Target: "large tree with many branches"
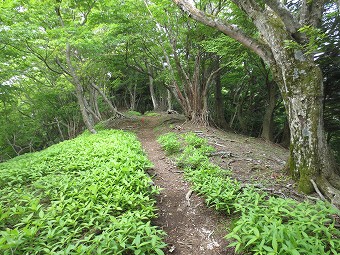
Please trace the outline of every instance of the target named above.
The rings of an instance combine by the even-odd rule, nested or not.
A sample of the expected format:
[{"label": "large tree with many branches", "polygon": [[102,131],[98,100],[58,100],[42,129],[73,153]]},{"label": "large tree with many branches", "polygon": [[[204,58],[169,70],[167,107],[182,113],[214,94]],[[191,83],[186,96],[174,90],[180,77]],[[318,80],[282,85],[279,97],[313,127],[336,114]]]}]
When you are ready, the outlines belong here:
[{"label": "large tree with many branches", "polygon": [[[291,136],[289,167],[292,174],[298,181],[299,189],[307,193],[313,192],[317,184],[324,194],[336,204],[340,204],[340,185],[339,170],[335,164],[330,151],[326,142],[323,120],[323,78],[321,70],[314,60],[314,51],[317,47],[316,43],[320,37],[318,28],[322,22],[322,17],[327,4],[332,5],[330,1],[319,0],[307,1],[293,1],[268,0],[258,1],[254,0],[210,1],[210,10],[199,10],[199,1],[185,0],[173,0],[178,6],[192,18],[209,26],[217,29],[226,35],[233,38],[257,54],[269,65],[275,80],[279,86],[285,105],[289,120]],[[246,15],[256,28],[257,33],[248,33],[240,27],[232,23],[231,15],[225,15],[230,9],[225,12],[214,13],[215,6],[221,5],[236,6],[238,11],[235,15]]]}]

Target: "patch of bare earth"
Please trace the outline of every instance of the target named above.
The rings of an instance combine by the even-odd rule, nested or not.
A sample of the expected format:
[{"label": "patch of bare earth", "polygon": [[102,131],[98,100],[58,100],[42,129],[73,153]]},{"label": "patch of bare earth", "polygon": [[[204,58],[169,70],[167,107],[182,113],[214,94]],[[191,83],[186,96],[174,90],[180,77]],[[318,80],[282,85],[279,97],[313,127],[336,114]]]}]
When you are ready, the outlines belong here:
[{"label": "patch of bare earth", "polygon": [[150,174],[154,176],[153,180],[156,185],[162,188],[161,194],[157,198],[159,212],[159,216],[154,222],[154,224],[160,226],[167,234],[166,242],[168,246],[166,250],[166,254],[190,254],[194,255],[205,254],[209,255],[218,254],[231,254],[226,251],[227,242],[223,237],[227,234],[225,229],[226,225],[226,218],[212,209],[206,207],[202,198],[191,192],[190,186],[183,178],[183,173],[167,158],[157,142],[154,134],[151,129],[140,129],[138,133],[139,138],[150,160],[155,164]]},{"label": "patch of bare earth", "polygon": [[168,245],[165,251],[166,254],[203,255],[234,254],[234,250],[227,247],[228,243],[224,238],[231,220],[230,216],[225,215],[205,206],[204,199],[198,196],[190,190],[190,184],[184,180],[182,170],[178,169],[175,164],[170,158],[166,157],[156,139],[159,134],[170,131],[181,133],[192,131],[208,140],[209,144],[216,148],[216,152],[211,156],[211,160],[224,169],[232,169],[232,177],[247,185],[252,185],[275,196],[290,197],[300,200],[305,197],[295,190],[295,186],[287,174],[282,171],[285,165],[288,155],[288,150],[259,139],[243,136],[230,132],[226,132],[209,127],[199,127],[186,122],[180,115],[162,115],[157,117],[139,117],[133,120],[122,120],[117,123],[111,123],[110,126],[127,130],[136,131],[144,149],[154,166],[148,173],[153,176],[154,184],[163,189],[157,199],[159,217],[153,222],[167,233],[165,241]]}]

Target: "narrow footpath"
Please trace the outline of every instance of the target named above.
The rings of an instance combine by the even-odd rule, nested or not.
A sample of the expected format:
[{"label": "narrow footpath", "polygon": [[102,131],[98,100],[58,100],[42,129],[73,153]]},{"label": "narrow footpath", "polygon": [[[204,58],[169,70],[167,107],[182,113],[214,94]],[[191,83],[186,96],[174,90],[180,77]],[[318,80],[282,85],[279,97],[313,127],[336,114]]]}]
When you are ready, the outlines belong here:
[{"label": "narrow footpath", "polygon": [[206,207],[203,199],[199,197],[190,190],[190,185],[183,178],[183,172],[175,166],[174,162],[167,158],[157,142],[152,128],[143,127],[136,132],[142,145],[149,158],[154,163],[154,168],[149,170],[150,175],[154,176],[153,182],[162,189],[161,194],[157,197],[159,217],[153,221],[154,225],[157,225],[167,233],[165,241],[168,245],[165,251],[166,255],[209,255],[234,254],[233,248],[227,248],[228,243],[223,237],[227,234],[226,229],[226,225],[227,217],[220,214],[212,209]]}]

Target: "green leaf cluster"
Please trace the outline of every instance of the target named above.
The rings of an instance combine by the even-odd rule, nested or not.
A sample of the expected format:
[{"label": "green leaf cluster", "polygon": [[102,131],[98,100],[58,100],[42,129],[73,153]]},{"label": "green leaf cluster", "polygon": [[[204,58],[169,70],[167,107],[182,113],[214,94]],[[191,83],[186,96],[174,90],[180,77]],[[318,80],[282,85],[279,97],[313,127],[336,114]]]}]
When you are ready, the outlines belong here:
[{"label": "green leaf cluster", "polygon": [[158,192],[158,188],[150,185],[152,179],[143,171],[152,165],[144,154],[134,134],[121,131],[103,130],[92,136],[87,132],[75,139],[60,143],[40,152],[22,155],[4,163],[0,164],[0,254],[160,254],[164,254],[161,249],[166,245],[162,240],[163,232],[150,224],[150,220],[155,216],[155,201],[152,196]]},{"label": "green leaf cluster", "polygon": [[[316,203],[307,202],[298,202],[294,200],[274,197],[270,196],[266,193],[251,187],[242,187],[240,183],[230,177],[230,172],[210,163],[208,155],[201,151],[204,146],[193,146],[193,142],[186,143],[182,139],[183,153],[177,156],[178,166],[184,168],[185,177],[192,183],[194,191],[204,196],[208,205],[226,213],[240,216],[233,224],[231,231],[226,238],[234,241],[228,246],[234,246],[237,253],[268,254],[337,254],[340,249],[340,232],[335,225],[334,215],[340,215],[339,211],[334,209],[327,203],[321,201]],[[168,133],[167,138],[180,141],[179,135]],[[195,140],[189,132],[187,142]],[[202,139],[197,136],[197,140]]]},{"label": "green leaf cluster", "polygon": [[168,155],[174,154],[179,152],[181,147],[181,144],[175,133],[169,132],[171,133],[167,133],[160,136],[157,140],[161,145],[163,149],[164,150],[165,150]]},{"label": "green leaf cluster", "polygon": [[340,213],[326,203],[320,202],[313,204],[307,201],[300,203],[294,200],[270,197],[266,194],[261,194],[254,195],[254,190],[249,189],[245,189],[235,205],[237,212],[241,213],[240,219],[235,222],[232,232],[225,237],[237,240],[229,246],[235,246],[236,251],[250,251],[255,254],[338,254],[340,246],[340,231],[334,226],[335,222],[331,216]]},{"label": "green leaf cluster", "polygon": [[305,34],[308,38],[308,42],[304,44],[301,44],[295,41],[291,40],[286,40],[284,41],[285,45],[286,48],[291,49],[297,49],[302,51],[306,54],[311,54],[316,52],[320,48],[326,37],[326,34],[324,33],[319,29],[309,25],[307,26],[308,25],[301,27],[298,32]]}]

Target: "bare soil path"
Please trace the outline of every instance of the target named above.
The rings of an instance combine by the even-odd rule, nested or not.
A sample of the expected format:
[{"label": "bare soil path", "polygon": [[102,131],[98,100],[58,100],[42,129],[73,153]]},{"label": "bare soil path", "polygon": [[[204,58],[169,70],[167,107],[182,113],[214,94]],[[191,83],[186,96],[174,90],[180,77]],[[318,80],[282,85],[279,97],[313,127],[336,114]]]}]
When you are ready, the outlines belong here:
[{"label": "bare soil path", "polygon": [[191,192],[189,184],[183,179],[183,173],[165,155],[157,141],[152,128],[142,128],[137,133],[143,147],[155,167],[148,172],[155,177],[153,178],[155,185],[162,188],[161,194],[158,197],[159,218],[154,221],[154,224],[160,226],[167,234],[166,242],[168,246],[165,254],[202,255],[233,254],[232,249],[227,251],[227,242],[223,237],[227,234],[225,229],[227,218],[212,209],[206,207],[202,198]]},{"label": "bare soil path", "polygon": [[157,199],[159,212],[159,216],[153,223],[163,229],[167,234],[165,241],[168,245],[165,251],[167,255],[173,254],[178,255],[234,255],[234,249],[227,247],[228,243],[224,238],[231,220],[230,216],[218,212],[205,206],[204,199],[191,192],[189,183],[184,180],[182,171],[176,167],[175,163],[170,158],[166,157],[156,139],[162,133],[171,131],[179,133],[194,132],[207,139],[209,144],[215,147],[217,153],[210,159],[216,164],[223,168],[232,170],[232,177],[245,185],[252,185],[276,196],[293,198],[297,200],[302,200],[307,198],[296,191],[295,185],[287,173],[283,171],[288,155],[288,150],[260,139],[243,136],[230,132],[226,132],[209,127],[199,127],[186,122],[183,116],[169,116],[165,114],[155,117],[137,117],[133,120],[129,119],[116,120],[106,124],[112,128],[117,128],[136,132],[143,147],[149,158],[154,163],[154,168],[149,170],[149,174],[154,177],[154,184],[163,189]]}]

